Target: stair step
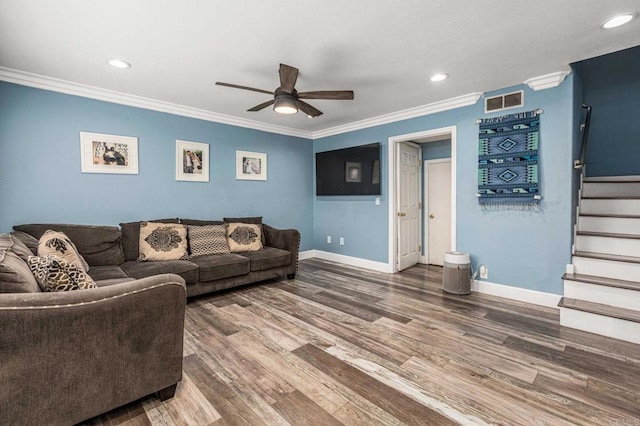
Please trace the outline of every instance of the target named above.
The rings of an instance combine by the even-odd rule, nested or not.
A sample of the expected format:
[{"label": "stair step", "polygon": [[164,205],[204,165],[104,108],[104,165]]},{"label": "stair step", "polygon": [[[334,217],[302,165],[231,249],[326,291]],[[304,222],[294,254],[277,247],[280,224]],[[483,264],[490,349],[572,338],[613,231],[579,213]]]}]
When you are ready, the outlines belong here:
[{"label": "stair step", "polygon": [[640,182],[593,182],[587,181],[583,183],[581,194],[583,198],[598,198],[627,197],[640,197]]},{"label": "stair step", "polygon": [[640,257],[640,238],[629,238],[619,234],[613,235],[588,235],[579,233],[575,239],[575,250],[581,252],[586,252],[624,256],[636,256]]},{"label": "stair step", "polygon": [[[572,274],[566,273],[561,277],[564,280],[580,282],[625,289],[640,291],[640,282],[635,281],[615,279],[606,277],[574,273]],[[640,297],[640,292],[638,296]]]},{"label": "stair step", "polygon": [[598,214],[611,215],[619,215],[636,216],[640,215],[640,198],[636,199],[624,198],[625,199],[609,198],[582,198],[580,202],[579,211],[580,215]]},{"label": "stair step", "polygon": [[[581,280],[574,277],[567,278],[565,273],[564,282],[564,297],[597,303],[609,305],[617,308],[634,310],[640,312],[640,282],[619,281],[613,280],[601,284],[602,281],[597,279],[601,277],[594,277],[595,279],[591,279]],[[604,277],[603,280],[608,280]]]},{"label": "stair step", "polygon": [[640,236],[640,216],[634,217],[606,216],[599,215],[597,216],[581,215],[578,219],[578,225],[577,229],[579,233],[586,235],[588,233],[602,233],[607,234],[630,235],[634,237]]},{"label": "stair step", "polygon": [[623,233],[600,232],[596,231],[578,231],[577,234],[578,235],[597,237],[609,238],[628,239],[640,239],[640,235]]},{"label": "stair step", "polygon": [[640,175],[631,175],[627,176],[610,176],[590,177],[586,177],[582,180],[589,183],[592,182],[616,182],[614,183],[623,182],[640,182]]},{"label": "stair step", "polygon": [[635,322],[640,324],[640,312],[632,309],[623,309],[600,303],[586,301],[572,298],[562,297],[558,305],[560,307],[582,311],[604,316],[621,319],[627,321]]},{"label": "stair step", "polygon": [[560,323],[561,325],[626,341],[640,345],[640,312],[634,310],[618,308],[603,304],[564,297],[560,301],[558,305],[560,309]]},{"label": "stair step", "polygon": [[574,266],[574,271],[578,274],[605,277],[622,280],[632,281],[637,280],[640,275],[640,258],[625,256],[608,255],[600,253],[589,253],[577,252],[574,253],[572,262]]}]

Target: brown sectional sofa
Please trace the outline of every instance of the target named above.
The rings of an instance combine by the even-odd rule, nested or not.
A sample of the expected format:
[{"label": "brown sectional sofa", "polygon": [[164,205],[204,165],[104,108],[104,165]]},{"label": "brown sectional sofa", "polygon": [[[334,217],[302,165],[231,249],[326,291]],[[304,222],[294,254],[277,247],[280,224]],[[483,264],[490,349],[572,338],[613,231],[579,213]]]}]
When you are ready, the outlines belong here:
[{"label": "brown sectional sofa", "polygon": [[[139,222],[130,222],[120,227],[60,224],[32,224],[15,226],[13,234],[0,234],[0,388],[0,424],[75,424],[155,392],[162,400],[172,397],[182,376],[182,361],[185,303],[188,297],[282,276],[294,277],[296,273],[300,235],[297,230],[279,230],[263,224],[264,249],[256,252],[204,256],[185,260],[137,262]],[[89,273],[99,288],[84,290],[53,293],[40,292],[36,283],[17,293],[11,281],[17,279],[15,271],[29,271],[24,258],[36,251],[38,238],[49,229],[65,232],[90,266]],[[169,219],[158,222],[180,222],[194,225],[219,224],[223,221],[207,221]]]}]

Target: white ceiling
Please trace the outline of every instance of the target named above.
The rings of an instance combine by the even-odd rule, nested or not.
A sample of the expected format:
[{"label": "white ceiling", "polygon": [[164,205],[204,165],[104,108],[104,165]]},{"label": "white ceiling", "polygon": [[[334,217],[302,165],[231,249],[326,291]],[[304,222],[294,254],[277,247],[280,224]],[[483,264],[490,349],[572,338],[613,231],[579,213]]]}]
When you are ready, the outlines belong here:
[{"label": "white ceiling", "polygon": [[[0,65],[4,72],[17,70],[257,122],[312,133],[472,93],[485,92],[523,83],[530,78],[568,69],[569,63],[640,45],[640,18],[623,27],[605,31],[598,27],[609,16],[640,9],[639,0],[526,0],[400,0],[285,0],[187,1],[165,0],[0,0]],[[313,120],[300,113],[293,116],[278,115],[270,107],[258,112],[245,111],[269,99],[269,95],[217,86],[213,82],[220,81],[272,90],[278,86],[278,63],[288,64],[301,69],[296,88],[300,91],[323,90],[355,90],[355,101],[308,101],[325,114]],[[129,60],[133,68],[121,71],[106,64],[111,57]],[[447,72],[451,78],[436,84],[428,79],[435,72]]]}]

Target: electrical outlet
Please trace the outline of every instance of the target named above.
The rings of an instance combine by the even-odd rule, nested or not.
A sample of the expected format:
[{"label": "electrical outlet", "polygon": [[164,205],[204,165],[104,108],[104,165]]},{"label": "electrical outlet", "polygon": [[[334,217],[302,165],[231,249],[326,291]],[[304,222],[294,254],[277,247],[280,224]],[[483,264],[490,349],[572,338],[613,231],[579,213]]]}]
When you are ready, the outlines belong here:
[{"label": "electrical outlet", "polygon": [[483,279],[488,279],[488,269],[485,265],[481,265],[480,268],[480,278]]},{"label": "electrical outlet", "polygon": [[332,240],[331,236],[327,236],[327,243],[330,244],[331,244]]},{"label": "electrical outlet", "polygon": [[375,197],[375,205],[380,205],[380,197]]},{"label": "electrical outlet", "polygon": [[345,238],[341,237],[339,239],[339,244],[343,246],[344,244],[344,239]]}]

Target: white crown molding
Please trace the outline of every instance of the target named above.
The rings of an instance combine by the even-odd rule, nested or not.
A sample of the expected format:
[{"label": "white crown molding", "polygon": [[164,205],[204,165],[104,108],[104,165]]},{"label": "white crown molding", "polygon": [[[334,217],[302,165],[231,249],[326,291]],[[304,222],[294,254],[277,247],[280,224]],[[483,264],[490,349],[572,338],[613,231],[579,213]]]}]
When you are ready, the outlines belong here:
[{"label": "white crown molding", "polygon": [[313,139],[316,139],[371,127],[427,115],[476,104],[483,94],[481,91],[472,93],[453,98],[392,113],[339,126],[319,131],[313,132]]},{"label": "white crown molding", "polygon": [[567,75],[571,74],[571,71],[560,71],[544,75],[530,78],[524,81],[524,84],[526,84],[535,91],[540,90],[547,89],[559,86],[563,82]]},{"label": "white crown molding", "polygon": [[227,115],[171,103],[81,84],[55,78],[4,67],[0,67],[0,80],[21,85],[73,95],[162,112],[219,123],[258,130],[273,133],[312,139],[313,133],[276,125],[272,125],[261,122],[239,118]]}]

